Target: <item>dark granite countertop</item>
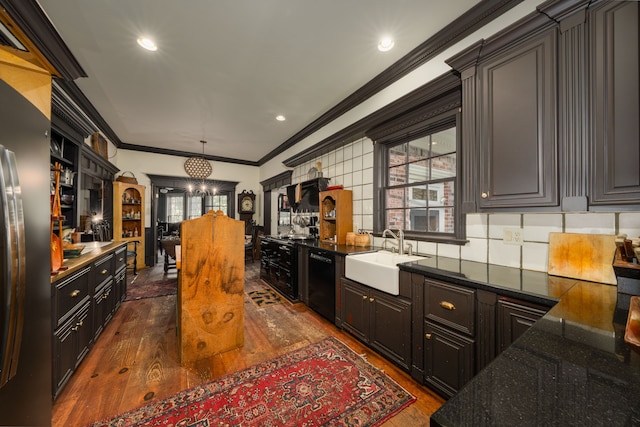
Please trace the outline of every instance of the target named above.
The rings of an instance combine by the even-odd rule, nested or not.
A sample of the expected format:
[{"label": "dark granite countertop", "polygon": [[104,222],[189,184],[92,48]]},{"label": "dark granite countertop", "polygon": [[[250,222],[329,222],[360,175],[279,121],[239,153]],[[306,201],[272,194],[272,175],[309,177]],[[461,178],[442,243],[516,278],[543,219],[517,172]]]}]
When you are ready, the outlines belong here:
[{"label": "dark granite countertop", "polygon": [[492,291],[497,291],[502,295],[550,307],[556,304],[563,294],[575,284],[577,280],[553,276],[545,273],[483,263],[442,257],[428,256],[423,259],[399,265],[401,270],[424,274],[430,277],[470,287]]},{"label": "dark granite countertop", "polygon": [[431,417],[432,425],[447,426],[588,426],[640,425],[640,352],[623,341],[628,310],[616,306],[618,294],[615,286],[557,277],[531,271],[439,257],[433,257],[399,266],[404,270],[424,274],[430,277],[481,289],[493,290],[505,295],[552,306],[548,313],[477,375]]},{"label": "dark granite countertop", "polygon": [[358,246],[342,244],[334,244],[323,242],[318,239],[306,239],[302,240],[282,238],[278,236],[266,236],[264,238],[279,242],[288,243],[293,243],[297,245],[303,245],[309,248],[322,249],[341,255],[347,255],[357,253],[371,252],[382,248],[371,246]]}]

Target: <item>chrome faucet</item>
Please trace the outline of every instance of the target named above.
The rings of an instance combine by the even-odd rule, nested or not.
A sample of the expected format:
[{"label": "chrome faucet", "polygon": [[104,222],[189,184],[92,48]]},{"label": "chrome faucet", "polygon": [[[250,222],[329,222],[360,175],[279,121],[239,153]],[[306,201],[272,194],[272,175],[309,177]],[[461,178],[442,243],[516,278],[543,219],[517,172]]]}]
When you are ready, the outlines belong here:
[{"label": "chrome faucet", "polygon": [[402,230],[398,229],[397,235],[393,233],[394,232],[389,229],[385,229],[382,234],[382,238],[387,237],[387,234],[389,234],[397,241],[398,245],[398,252],[400,255],[404,255],[404,234]]}]

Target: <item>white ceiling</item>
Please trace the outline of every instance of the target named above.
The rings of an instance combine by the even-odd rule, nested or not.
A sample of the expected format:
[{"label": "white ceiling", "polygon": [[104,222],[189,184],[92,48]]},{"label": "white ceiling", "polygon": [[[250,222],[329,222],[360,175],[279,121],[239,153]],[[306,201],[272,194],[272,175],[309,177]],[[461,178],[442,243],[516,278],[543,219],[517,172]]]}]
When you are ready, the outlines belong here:
[{"label": "white ceiling", "polygon": [[[199,140],[206,140],[205,154],[251,161],[259,160],[477,3],[477,0],[112,0],[39,0],[40,4],[89,77],[76,80],[77,84],[123,143],[197,153],[203,151]],[[395,37],[395,49],[382,54],[376,48],[377,40],[386,33]],[[135,41],[141,34],[154,38],[160,48],[155,52],[143,51]],[[274,119],[277,114],[286,115],[286,121],[279,122]]]}]

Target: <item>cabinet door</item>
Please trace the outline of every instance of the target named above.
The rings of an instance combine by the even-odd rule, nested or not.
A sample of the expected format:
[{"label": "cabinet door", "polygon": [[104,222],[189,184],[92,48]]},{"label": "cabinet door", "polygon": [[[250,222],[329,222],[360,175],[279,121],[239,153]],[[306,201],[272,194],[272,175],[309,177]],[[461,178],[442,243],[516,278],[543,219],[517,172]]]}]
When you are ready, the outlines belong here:
[{"label": "cabinet door", "polygon": [[390,295],[385,294],[371,289],[369,300],[370,320],[370,332],[369,341],[370,345],[403,367],[408,370],[411,364],[411,303]]},{"label": "cabinet door", "polygon": [[341,298],[342,310],[341,314],[342,324],[342,328],[350,332],[364,342],[368,342],[369,330],[369,301],[368,290],[363,286],[350,281],[342,280]]},{"label": "cabinet door", "polygon": [[591,56],[592,90],[593,158],[594,169],[590,204],[599,205],[633,203],[637,204],[640,196],[640,134],[640,83],[638,76],[640,72],[639,55],[639,2],[602,2],[599,6],[590,11]]},{"label": "cabinet door", "polygon": [[498,352],[501,352],[509,346],[526,331],[538,320],[545,314],[545,310],[522,305],[515,302],[503,300],[499,300],[497,306],[498,330]]},{"label": "cabinet door", "polygon": [[72,317],[54,332],[53,349],[53,393],[55,397],[58,392],[71,376],[78,365],[86,355],[92,342],[91,313],[91,305],[88,300]]},{"label": "cabinet door", "polygon": [[474,356],[474,341],[430,322],[426,320],[424,329],[425,333],[424,355],[425,359],[425,382],[433,388],[445,396],[450,397],[459,391],[473,376]]},{"label": "cabinet door", "polygon": [[93,340],[92,315],[92,306],[88,301],[87,304],[80,309],[76,318],[75,326],[73,326],[76,337],[75,362],[74,368],[77,367],[88,353]]},{"label": "cabinet door", "polygon": [[478,204],[479,208],[558,206],[556,134],[556,62],[557,42],[556,30],[552,29],[485,60],[479,65],[480,97],[480,184]]},{"label": "cabinet door", "polygon": [[76,357],[74,337],[75,332],[71,329],[75,326],[76,321],[75,317],[72,317],[54,332],[53,349],[53,393],[55,397],[58,391],[66,382],[73,372],[76,361]]}]

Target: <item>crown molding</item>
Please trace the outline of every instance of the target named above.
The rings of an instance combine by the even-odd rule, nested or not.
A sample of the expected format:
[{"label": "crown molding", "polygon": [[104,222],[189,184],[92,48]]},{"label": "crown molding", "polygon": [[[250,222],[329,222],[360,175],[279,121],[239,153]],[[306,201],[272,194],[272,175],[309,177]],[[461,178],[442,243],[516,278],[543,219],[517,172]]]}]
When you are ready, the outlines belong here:
[{"label": "crown molding", "polygon": [[16,24],[20,30],[28,39],[27,41],[21,40],[22,44],[32,44],[39,52],[53,67],[59,76],[67,80],[73,80],[80,77],[87,77],[87,74],[65,43],[36,0],[0,0],[0,6]]},{"label": "crown molding", "polygon": [[353,108],[414,70],[462,39],[522,2],[522,0],[488,0],[482,1],[445,27],[433,36],[343,100],[261,159],[258,164],[263,164],[293,146]]}]

